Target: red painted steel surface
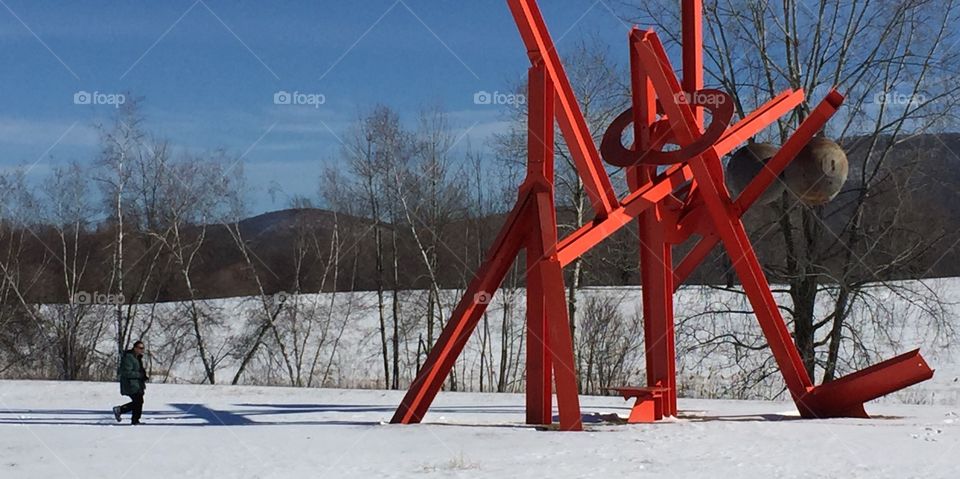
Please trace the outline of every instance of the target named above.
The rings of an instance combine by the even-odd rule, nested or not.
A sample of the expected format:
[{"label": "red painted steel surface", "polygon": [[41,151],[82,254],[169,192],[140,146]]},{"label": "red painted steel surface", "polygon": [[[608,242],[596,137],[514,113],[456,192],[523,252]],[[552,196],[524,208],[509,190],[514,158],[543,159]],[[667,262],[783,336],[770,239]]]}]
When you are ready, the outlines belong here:
[{"label": "red painted steel surface", "polygon": [[[832,90],[734,201],[726,190],[720,158],[791,111],[805,99],[802,90],[786,90],[732,126],[729,94],[703,88],[701,0],[682,0],[682,81],[678,80],[656,33],[633,28],[629,36],[632,96],[630,109],[619,116],[607,131],[598,153],[535,0],[507,0],[531,60],[528,90],[528,169],[514,209],[393,417],[392,423],[420,423],[521,247],[526,249],[527,291],[526,421],[530,424],[550,425],[555,394],[561,430],[582,430],[574,356],[562,268],[635,219],[638,225],[647,379],[646,388],[615,388],[624,397],[637,397],[629,422],[647,421],[677,415],[673,294],[718,243],[723,243],[790,392],[803,417],[867,417],[862,403],[932,377],[933,372],[916,350],[820,386],[814,386],[801,361],[740,218],[838,109],[844,97]],[[558,239],[554,193],[554,121],[558,122],[595,211],[595,219],[562,239]],[[630,192],[622,201],[617,199],[600,158],[626,168]],[[680,263],[674,266],[672,247],[695,234],[701,238]],[[622,132],[632,124],[635,143],[627,147],[621,144]],[[665,144],[679,145],[679,153],[663,153]],[[711,123],[704,126],[703,109],[711,110]],[[656,164],[671,164],[658,174]]]},{"label": "red painted steel surface", "polygon": [[627,400],[631,398],[635,398],[635,402],[627,421],[629,423],[649,423],[663,418],[665,414],[664,403],[664,394],[668,393],[669,389],[664,387],[645,387],[641,388],[633,387],[619,387],[610,389],[615,392]]},{"label": "red painted steel surface", "polygon": [[[527,333],[526,420],[527,424],[550,424],[552,420],[552,389],[551,372],[553,365],[550,352],[548,317],[545,301],[544,283],[539,273],[538,262],[546,255],[544,235],[538,222],[532,224],[533,229],[526,239]],[[554,92],[542,65],[530,68],[528,78],[530,96],[528,100],[529,117],[528,146],[528,181],[534,181],[548,188],[552,187],[554,151],[554,131],[553,124]],[[554,192],[549,188],[548,194],[552,197]]]}]

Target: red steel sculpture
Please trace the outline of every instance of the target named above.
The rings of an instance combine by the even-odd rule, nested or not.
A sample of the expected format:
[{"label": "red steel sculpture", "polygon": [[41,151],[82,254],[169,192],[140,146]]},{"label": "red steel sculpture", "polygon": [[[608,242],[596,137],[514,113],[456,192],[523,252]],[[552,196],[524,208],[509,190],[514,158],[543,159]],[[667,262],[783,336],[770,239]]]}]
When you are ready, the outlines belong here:
[{"label": "red steel sculpture", "polygon": [[[526,423],[551,425],[554,383],[561,430],[582,430],[572,339],[568,323],[563,268],[636,218],[639,224],[641,272],[647,387],[618,389],[623,396],[638,398],[630,422],[677,416],[673,294],[718,243],[723,243],[799,412],[803,418],[867,417],[863,403],[927,379],[934,375],[917,349],[845,377],[814,387],[781,315],[740,218],[833,115],[844,97],[831,90],[734,201],[725,187],[721,158],[799,105],[805,99],[803,90],[786,90],[732,126],[733,102],[727,93],[703,88],[701,0],[682,0],[682,81],[678,80],[657,34],[634,27],[629,35],[632,107],[613,120],[598,152],[535,0],[507,0],[530,58],[528,93],[528,160],[526,178],[520,186],[517,201],[484,261],[391,420],[395,423],[420,423],[521,248],[526,249],[527,327],[526,374]],[[558,123],[596,214],[592,222],[558,240],[554,187],[554,118]],[[617,197],[601,160],[600,150],[606,163],[627,168],[630,193],[622,200]],[[698,243],[675,265],[672,247],[696,234]],[[632,125],[634,142],[628,149],[621,142],[623,131]],[[711,123],[704,129],[704,109],[710,110]],[[666,144],[679,145],[679,149],[662,151]]]}]

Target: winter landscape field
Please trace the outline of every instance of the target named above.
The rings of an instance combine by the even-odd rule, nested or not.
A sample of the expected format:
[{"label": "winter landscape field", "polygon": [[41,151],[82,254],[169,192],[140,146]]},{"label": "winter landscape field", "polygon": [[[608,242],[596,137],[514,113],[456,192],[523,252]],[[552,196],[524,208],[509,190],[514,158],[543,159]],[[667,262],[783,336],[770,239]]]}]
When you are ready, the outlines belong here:
[{"label": "winter landscape field", "polygon": [[118,401],[115,383],[1,381],[0,386],[0,477],[34,479],[54,477],[99,478],[124,477],[200,478],[381,477],[563,477],[922,478],[955,478],[960,470],[960,405],[931,405],[869,404],[872,419],[798,420],[792,402],[680,400],[681,417],[651,425],[613,424],[610,414],[626,416],[628,403],[613,397],[582,397],[586,431],[577,433],[542,431],[523,425],[523,396],[514,394],[441,393],[423,425],[386,424],[402,395],[398,391],[171,385],[149,385],[144,425],[137,427],[115,424],[107,408]]},{"label": "winter landscape field", "polygon": [[[775,401],[680,398],[681,417],[650,425],[623,425],[631,404],[613,396],[581,396],[586,432],[566,433],[525,426],[522,393],[441,392],[422,425],[387,424],[404,391],[180,384],[201,380],[202,373],[185,363],[162,384],[159,375],[148,386],[143,426],[116,423],[108,410],[123,400],[115,382],[0,381],[0,477],[22,478],[71,477],[191,477],[216,478],[361,477],[619,477],[626,475],[684,477],[898,477],[951,478],[960,470],[960,369],[949,331],[959,316],[954,299],[960,279],[925,281],[926,291],[935,291],[952,322],[935,329],[901,301],[884,298],[889,321],[875,339],[877,359],[920,347],[936,373],[935,378],[866,405],[872,419],[800,420],[792,403],[786,401],[777,377],[757,384],[745,393]],[[741,357],[730,349],[697,347],[692,338],[712,327],[747,335],[756,328],[751,315],[726,314],[713,320],[685,317],[684,306],[708,304],[734,306],[743,299],[731,293],[693,286],[682,290],[678,300],[681,388],[686,396],[713,397],[729,394],[752,363],[763,364],[766,351]],[[378,357],[375,314],[360,307],[334,353],[333,368],[345,376],[376,384]],[[586,291],[584,299],[613,296],[626,316],[639,305],[636,288],[601,288]],[[459,368],[464,377],[479,367],[480,337],[473,337]],[[631,352],[622,381],[642,381],[642,350]],[[215,301],[211,310],[230,311],[239,319],[252,302],[239,299]],[[495,298],[490,309],[491,318],[502,318],[502,301]],[[354,299],[342,294],[340,300],[357,304],[370,294],[356,293]],[[872,316],[866,308],[852,319],[867,324]],[[460,387],[478,389],[476,381],[464,381]]]},{"label": "winter landscape field", "polygon": [[[0,479],[103,478],[619,478],[960,478],[960,27],[960,0],[504,0],[477,2],[422,0],[323,1],[181,0],[155,2],[0,0],[0,428]],[[615,394],[625,387],[648,397],[639,409]]]}]

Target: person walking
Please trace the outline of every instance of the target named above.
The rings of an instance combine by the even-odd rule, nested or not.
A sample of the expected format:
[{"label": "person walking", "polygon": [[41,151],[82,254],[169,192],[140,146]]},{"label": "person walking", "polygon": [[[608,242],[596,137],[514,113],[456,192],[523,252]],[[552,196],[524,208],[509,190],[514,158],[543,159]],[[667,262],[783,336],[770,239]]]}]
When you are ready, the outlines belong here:
[{"label": "person walking", "polygon": [[144,369],[142,359],[145,349],[143,341],[137,341],[130,350],[125,351],[121,360],[119,368],[119,378],[121,394],[129,397],[131,401],[121,406],[113,407],[114,416],[117,422],[121,422],[121,414],[132,413],[131,425],[139,425],[142,412],[144,395],[148,378]]}]

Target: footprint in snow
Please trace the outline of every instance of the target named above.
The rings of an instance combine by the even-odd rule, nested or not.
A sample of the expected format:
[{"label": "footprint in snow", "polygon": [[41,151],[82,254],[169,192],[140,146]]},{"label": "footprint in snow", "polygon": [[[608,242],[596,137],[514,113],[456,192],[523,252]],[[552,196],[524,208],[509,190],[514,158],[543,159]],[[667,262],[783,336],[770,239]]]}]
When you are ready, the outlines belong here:
[{"label": "footprint in snow", "polygon": [[915,439],[922,439],[929,442],[936,442],[937,440],[936,436],[942,434],[943,430],[930,427],[925,427],[923,434],[911,434],[911,437]]}]

